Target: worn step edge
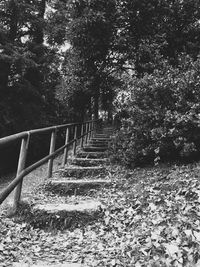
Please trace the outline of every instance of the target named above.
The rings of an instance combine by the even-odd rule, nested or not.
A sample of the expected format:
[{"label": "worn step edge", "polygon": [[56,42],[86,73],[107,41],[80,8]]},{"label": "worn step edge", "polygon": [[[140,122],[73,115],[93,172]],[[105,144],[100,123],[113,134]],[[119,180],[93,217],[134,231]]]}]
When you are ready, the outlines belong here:
[{"label": "worn step edge", "polygon": [[107,146],[109,143],[109,141],[104,140],[100,140],[99,142],[99,140],[95,138],[96,139],[91,139],[90,138],[89,143],[97,143],[103,145],[101,144],[105,144]]},{"label": "worn step edge", "polygon": [[96,163],[100,162],[105,163],[103,162],[108,162],[109,160],[109,158],[105,157],[107,158],[85,158],[78,157],[74,158],[68,158],[68,161],[73,164],[73,161],[78,161],[93,162],[98,162]]},{"label": "worn step edge", "polygon": [[108,142],[101,142],[95,141],[91,141],[90,140],[89,145],[96,146],[103,146],[107,147],[108,146]]},{"label": "worn step edge", "polygon": [[37,204],[33,206],[33,209],[34,211],[39,210],[44,211],[48,213],[69,212],[79,212],[84,213],[84,212],[88,213],[100,210],[104,207],[100,201],[93,200],[89,200],[91,201],[83,201],[77,204]]},{"label": "worn step edge", "polygon": [[88,145],[92,145],[93,146],[97,145],[100,146],[98,145],[102,146],[106,146],[104,147],[108,146],[108,142],[102,141],[99,142],[94,140],[91,140]]},{"label": "worn step edge", "polygon": [[82,264],[76,263],[69,263],[71,262],[59,264],[60,263],[54,263],[54,264],[42,262],[40,263],[31,265],[27,265],[27,263],[16,263],[12,266],[15,267],[85,267],[87,266]]},{"label": "worn step edge", "polygon": [[72,180],[61,179],[57,180],[51,180],[49,183],[49,184],[54,185],[80,185],[78,186],[84,185],[82,186],[87,185],[105,184],[110,184],[113,182],[109,179],[110,180],[106,179],[96,179],[86,180],[82,179],[78,180]]},{"label": "worn step edge", "polygon": [[80,150],[82,151],[77,152],[77,155],[81,154],[85,154],[98,155],[105,155],[106,154],[104,150],[104,152],[100,151],[84,151]]},{"label": "worn step edge", "polygon": [[93,138],[100,139],[108,139],[106,140],[110,139],[110,136],[93,136]]},{"label": "worn step edge", "polygon": [[74,158],[68,161],[70,165],[81,166],[101,166],[107,165],[109,164],[109,160],[108,158],[104,158],[101,160],[102,159],[86,158],[82,157],[84,158]]},{"label": "worn step edge", "polygon": [[92,137],[99,138],[109,138],[110,136],[111,135],[101,134],[97,134]]},{"label": "worn step edge", "polygon": [[59,175],[62,177],[66,178],[71,177],[75,177],[78,179],[82,178],[85,176],[91,176],[104,175],[108,172],[107,171],[106,167],[102,166],[89,166],[69,165],[71,166],[59,170]]},{"label": "worn step edge", "polygon": [[110,160],[107,158],[98,158],[100,159],[96,158],[94,159],[82,158],[76,158],[71,160],[78,161],[93,162],[100,162],[105,163],[103,162],[107,162]]},{"label": "worn step edge", "polygon": [[76,170],[80,171],[78,170],[104,170],[105,168],[106,167],[98,166],[82,166],[84,167],[80,166],[76,166],[72,165],[74,166],[69,166],[61,169],[58,171],[69,171],[73,170],[72,171]]},{"label": "worn step edge", "polygon": [[94,137],[90,140],[104,141],[108,141],[107,142],[111,141],[111,138],[107,137],[107,138],[98,137]]},{"label": "worn step edge", "polygon": [[83,150],[83,151],[87,151],[86,152],[88,151],[91,152],[89,151],[94,152],[92,151],[103,152],[105,151],[109,148],[107,147],[98,147],[86,146],[88,147],[84,147]]},{"label": "worn step edge", "polygon": [[91,146],[87,146],[83,148],[83,150],[84,152],[86,148],[87,151],[87,149],[91,150],[89,149],[94,150],[96,151],[96,149],[98,153],[98,149],[100,153],[102,150],[106,150],[109,148],[107,147],[99,147]]},{"label": "worn step edge", "polygon": [[[110,141],[110,136],[104,137],[100,137],[94,136],[89,140],[96,140],[100,139],[100,141],[108,142],[109,139]],[[106,140],[101,140],[104,139]]]},{"label": "worn step edge", "polygon": [[93,145],[95,144],[90,144],[87,146],[83,147],[82,151],[83,150],[84,152],[85,147],[87,149],[88,148],[93,149],[93,148],[97,150],[97,149],[104,150],[108,150],[109,148],[109,146],[105,146],[104,144],[104,146],[97,144]]},{"label": "worn step edge", "polygon": [[78,158],[79,157],[91,159],[98,158],[105,158],[107,156],[107,152],[106,151],[102,152],[99,152],[95,151],[97,152],[92,151],[94,152],[89,151],[91,152],[87,151],[81,151],[77,153]]},{"label": "worn step edge", "polygon": [[91,142],[86,146],[83,147],[89,147],[87,146],[91,147],[89,146],[94,147],[101,147],[99,148],[103,147],[106,147],[108,150],[109,144],[106,144],[102,142],[103,143],[97,143]]}]

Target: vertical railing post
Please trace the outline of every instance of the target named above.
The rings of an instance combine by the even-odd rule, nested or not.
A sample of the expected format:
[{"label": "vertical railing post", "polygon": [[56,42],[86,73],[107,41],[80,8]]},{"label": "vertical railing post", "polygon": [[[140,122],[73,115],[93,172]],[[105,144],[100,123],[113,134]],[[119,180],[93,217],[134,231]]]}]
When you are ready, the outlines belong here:
[{"label": "vertical railing post", "polygon": [[77,155],[76,154],[77,139],[77,135],[78,125],[75,125],[74,132],[74,137],[73,150],[73,156]]},{"label": "vertical railing post", "polygon": [[100,120],[99,120],[95,122],[95,133],[96,133],[100,130],[99,123]]},{"label": "vertical railing post", "polygon": [[83,137],[84,133],[84,123],[82,123],[81,128],[81,137],[82,135],[81,140],[81,148],[83,148],[84,140],[84,135]]},{"label": "vertical railing post", "polygon": [[[17,176],[22,172],[25,167],[27,155],[28,148],[30,136],[30,134],[29,134],[24,138],[22,139],[21,144],[20,152],[19,156],[17,172],[16,176]],[[15,193],[13,206],[14,210],[16,210],[20,201],[21,197],[21,192],[22,190],[23,178],[16,188]]]},{"label": "vertical railing post", "polygon": [[89,131],[89,123],[86,123],[86,145],[88,143],[88,139]]},{"label": "vertical railing post", "polygon": [[[68,152],[69,148],[67,146],[65,147],[64,151],[63,158],[62,166],[64,167],[67,162]],[[65,142],[65,146],[69,141],[69,128],[66,129]]]},{"label": "vertical railing post", "polygon": [[92,138],[93,130],[93,120],[91,123],[91,129],[90,136],[90,140]]},{"label": "vertical railing post", "polygon": [[[50,144],[49,155],[53,153],[55,151],[56,137],[56,128],[54,129],[53,130],[51,134],[51,140]],[[53,161],[54,159],[52,158],[50,159],[49,159],[48,163],[48,167],[47,176],[48,178],[52,177],[53,165]]]},{"label": "vertical railing post", "polygon": [[97,122],[93,121],[92,122],[92,128],[91,137],[93,137],[95,132],[95,123]]},{"label": "vertical railing post", "polygon": [[89,122],[89,140],[91,139],[91,135],[92,131],[91,133],[92,127],[92,122]]}]

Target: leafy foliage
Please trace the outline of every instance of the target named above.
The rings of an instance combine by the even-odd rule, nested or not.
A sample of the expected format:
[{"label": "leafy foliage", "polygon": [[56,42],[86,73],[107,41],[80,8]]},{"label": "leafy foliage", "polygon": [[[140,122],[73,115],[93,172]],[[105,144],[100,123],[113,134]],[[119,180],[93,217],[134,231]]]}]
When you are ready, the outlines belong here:
[{"label": "leafy foliage", "polygon": [[152,72],[155,61],[154,58],[157,52],[170,60],[170,64],[177,65],[179,55],[183,52],[185,52],[196,59],[199,52],[198,43],[199,45],[199,1],[192,0],[188,1],[174,0],[176,1],[157,0],[153,1],[143,0],[124,0],[122,1],[117,1],[118,16],[117,17],[117,26],[120,30],[118,32],[115,44],[115,48],[121,56],[118,60],[118,66],[121,62],[121,68],[126,61],[133,61],[138,74],[142,74],[145,72]]},{"label": "leafy foliage", "polygon": [[182,56],[179,60],[179,68],[173,68],[164,60],[162,68],[155,70],[153,74],[147,74],[142,78],[133,78],[129,84],[129,89],[126,93],[126,98],[123,104],[119,98],[118,109],[121,103],[121,110],[125,110],[129,118],[124,120],[122,129],[118,134],[116,143],[113,143],[113,151],[118,159],[122,159],[123,162],[134,166],[142,162],[156,161],[155,163],[160,160],[179,159],[196,153],[200,151],[200,120],[199,116],[200,110],[199,99],[200,101],[199,88],[200,66],[200,58],[194,61],[189,57]]},{"label": "leafy foliage", "polygon": [[[115,32],[114,24],[115,16],[115,1],[111,0],[107,1],[102,0],[100,1],[83,1],[71,1],[68,8],[68,13],[70,18],[69,21],[67,33],[67,39],[71,45],[71,49],[66,53],[63,68],[65,75],[65,79],[70,89],[71,96],[70,101],[78,111],[83,114],[86,113],[91,116],[91,111],[98,118],[99,103],[106,102],[101,96],[107,92],[112,90],[111,82],[111,78],[107,70],[108,65],[107,61],[112,44]],[[106,101],[112,102],[112,94],[106,94],[110,96]],[[82,102],[82,106],[81,108],[79,99],[81,96]],[[74,101],[74,97],[77,101]]]},{"label": "leafy foliage", "polygon": [[[47,0],[33,1],[23,1],[3,0],[0,4],[0,97],[0,137],[18,132],[35,128],[40,128],[49,125],[55,124],[63,121],[61,105],[55,97],[55,89],[60,80],[60,72],[57,66],[60,64],[60,59],[57,53],[57,49],[46,45],[45,40],[47,20],[46,18]],[[1,149],[0,157],[1,161],[0,171],[5,168],[8,164],[15,165],[18,154],[18,150],[13,146],[10,153],[6,150]],[[36,149],[39,139],[34,142],[33,154],[41,155],[43,149]],[[9,170],[14,167],[10,165]]]},{"label": "leafy foliage", "polygon": [[44,38],[46,26],[45,14],[47,1],[43,0],[37,1],[18,1],[1,1],[1,5],[0,54],[0,91],[1,121],[0,125],[1,131],[0,135],[3,136],[27,129],[44,126],[53,122],[57,116],[55,110],[57,107],[54,95],[55,87],[59,80],[59,72],[55,67],[58,63],[58,58],[55,50],[44,45]]},{"label": "leafy foliage", "polygon": [[[93,192],[94,197],[106,205],[102,215],[91,223],[63,231],[50,232],[39,228],[34,228],[28,223],[20,222],[13,218],[0,217],[0,235],[1,239],[0,250],[0,259],[3,266],[24,266],[36,264],[51,264],[71,262],[78,264],[84,263],[88,266],[131,266],[186,266],[199,266],[200,259],[199,250],[200,244],[199,205],[200,201],[199,166],[195,164],[186,166],[164,166],[131,170],[114,165],[110,169],[114,186]],[[80,196],[62,198],[64,204],[66,200],[73,203],[80,200]],[[46,202],[58,200],[61,204],[61,198],[54,194],[47,197]],[[64,226],[62,217],[52,218]],[[42,190],[38,190],[32,199],[37,199]],[[40,219],[50,225],[50,221],[44,217]]]},{"label": "leafy foliage", "polygon": [[[71,0],[67,1],[51,0],[31,0],[25,1],[3,0],[0,4],[1,25],[0,30],[0,103],[1,112],[0,117],[0,135],[3,136],[27,129],[73,120],[85,120],[93,114],[97,119],[99,109],[106,110],[111,118],[113,107],[112,102],[116,94],[116,88],[123,85],[125,74],[140,76],[142,81],[135,79],[131,87],[145,88],[145,83],[152,84],[155,90],[150,93],[150,100],[153,94],[165,94],[163,89],[158,93],[158,87],[162,87],[162,81],[161,76],[167,77],[167,68],[171,76],[178,74],[181,80],[181,71],[178,60],[181,53],[185,52],[194,60],[198,58],[200,44],[199,33],[199,1],[194,0],[186,1],[177,0],[173,1],[159,0],[150,1],[144,0],[101,0],[85,1]],[[145,130],[142,137],[136,137],[139,146],[133,154],[140,154],[141,159],[146,157],[146,153],[153,158],[158,148],[155,144],[159,134],[163,134],[163,129],[157,129],[154,137],[149,137]],[[174,141],[168,136],[171,141],[162,142],[160,151],[166,151],[165,147],[169,145],[169,158],[173,151],[179,154],[184,150],[180,144],[174,150]],[[192,138],[183,141],[185,148],[198,151],[197,141]],[[176,117],[173,106],[178,96],[174,95],[170,98],[171,94],[167,95],[170,112],[169,116]],[[174,86],[170,78],[164,78],[165,87]],[[147,126],[148,116],[145,114],[143,129]],[[141,101],[141,94],[134,92],[137,97],[134,101]],[[177,111],[179,116],[188,112],[185,107],[184,111]],[[129,113],[128,108],[122,108],[125,115]],[[163,123],[162,115],[156,123]],[[158,80],[159,86],[154,83],[153,78]],[[149,115],[154,112],[156,108],[152,107]],[[139,111],[133,111],[140,117]],[[141,152],[145,142],[145,151]],[[70,48],[64,51],[63,46]],[[182,138],[187,135],[184,131]],[[157,74],[153,71],[159,69]],[[148,76],[143,73],[153,74]],[[141,89],[144,94],[146,89]],[[161,68],[165,69],[162,74]],[[198,108],[194,107],[196,113]],[[174,70],[169,66],[173,66]],[[120,138],[124,138],[123,134]]]},{"label": "leafy foliage", "polygon": [[[42,114],[42,121],[30,120],[31,127],[50,123],[62,119],[63,105],[68,107],[70,114],[73,114],[74,119],[82,119],[82,113],[90,117],[92,113],[98,115],[99,106],[111,112],[113,99],[115,94],[116,84],[120,79],[120,75],[132,69],[140,76],[145,72],[152,73],[160,61],[161,57],[168,58],[170,63],[177,66],[178,55],[184,51],[195,59],[199,52],[199,10],[198,1],[193,0],[187,1],[157,1],[138,0],[80,1],[61,1],[55,0],[25,1],[1,0],[0,57],[0,81],[2,105],[6,108],[7,88],[12,88],[13,96],[16,100],[15,88],[25,87],[39,97],[33,104]],[[3,135],[10,133],[11,127],[15,132],[29,127],[28,117],[26,126],[20,121],[21,128],[17,128],[17,118],[12,117],[11,113],[4,114],[1,126]],[[55,88],[62,88],[61,75],[67,88],[62,91],[63,97],[60,106],[55,96]],[[61,47],[67,45],[71,47],[66,53],[61,51]]]}]

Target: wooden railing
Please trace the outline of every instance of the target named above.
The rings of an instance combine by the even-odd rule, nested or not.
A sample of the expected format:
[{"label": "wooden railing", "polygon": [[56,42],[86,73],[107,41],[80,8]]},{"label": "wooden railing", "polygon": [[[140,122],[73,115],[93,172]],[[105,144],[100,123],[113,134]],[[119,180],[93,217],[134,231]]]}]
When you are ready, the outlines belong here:
[{"label": "wooden railing", "polygon": [[[21,146],[19,155],[17,171],[16,176],[12,182],[4,189],[0,192],[0,204],[4,201],[11,192],[16,188],[14,199],[14,209],[16,209],[20,201],[21,195],[22,190],[23,178],[28,174],[48,161],[47,176],[49,179],[52,175],[54,158],[59,154],[63,152],[62,165],[63,167],[67,163],[68,153],[70,146],[72,146],[72,152],[74,156],[76,154],[77,144],[80,139],[80,146],[83,147],[88,141],[98,126],[100,120],[92,120],[81,123],[66,124],[45,128],[28,131],[23,132],[5,137],[0,139],[0,147],[18,141],[16,140],[21,140]],[[51,138],[49,148],[49,153],[47,156],[36,162],[30,166],[26,167],[26,163],[27,155],[29,147],[29,142],[31,137],[36,134],[41,134],[43,133],[51,133]],[[58,131],[64,131],[65,135],[65,141],[64,145],[56,149],[56,138]],[[71,141],[70,136],[73,136]]]}]

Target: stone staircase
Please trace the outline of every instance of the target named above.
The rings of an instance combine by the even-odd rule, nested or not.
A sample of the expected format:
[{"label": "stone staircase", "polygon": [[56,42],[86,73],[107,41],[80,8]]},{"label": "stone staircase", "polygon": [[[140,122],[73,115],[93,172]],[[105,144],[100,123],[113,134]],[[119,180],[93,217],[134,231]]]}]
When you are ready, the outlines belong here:
[{"label": "stone staircase", "polygon": [[[89,191],[112,185],[112,181],[109,176],[108,167],[109,161],[107,153],[108,146],[113,130],[111,127],[107,127],[95,134],[83,148],[78,148],[76,156],[69,158],[67,164],[58,171],[54,173],[53,177],[46,182],[42,194],[38,191],[31,207],[30,215],[34,213],[34,218],[30,216],[25,216],[34,226],[42,228],[56,227],[61,230],[66,228],[80,226],[83,219],[83,224],[99,217],[104,208],[102,203],[88,193]],[[44,217],[48,217],[48,221],[44,222]]]},{"label": "stone staircase", "polygon": [[[67,229],[75,230],[78,226],[81,230],[88,224],[95,222],[102,218],[105,208],[104,204],[95,197],[95,193],[101,189],[112,185],[112,180],[109,173],[109,160],[107,151],[110,139],[110,137],[113,133],[112,127],[107,127],[95,133],[86,145],[82,148],[78,148],[75,156],[68,158],[68,162],[64,167],[53,173],[53,177],[47,180],[45,184],[40,187],[36,192],[28,205],[22,208],[18,215],[20,220],[29,222],[34,227],[51,231],[59,230],[60,231]],[[73,263],[57,264],[50,265],[43,261],[41,264],[35,264],[30,267],[45,267],[49,266],[60,267],[85,267],[85,265]],[[28,265],[20,265],[18,266],[24,267]]]}]

